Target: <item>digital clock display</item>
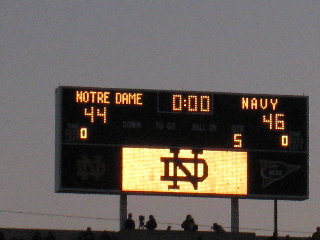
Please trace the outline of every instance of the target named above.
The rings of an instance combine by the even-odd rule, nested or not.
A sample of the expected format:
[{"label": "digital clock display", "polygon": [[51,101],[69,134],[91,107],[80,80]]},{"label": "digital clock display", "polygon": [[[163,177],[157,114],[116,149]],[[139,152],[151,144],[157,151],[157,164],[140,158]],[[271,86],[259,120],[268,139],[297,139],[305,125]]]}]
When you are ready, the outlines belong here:
[{"label": "digital clock display", "polygon": [[[302,96],[182,91],[72,87],[59,87],[56,91],[56,131],[57,191],[118,193],[122,191],[137,194],[191,195],[202,196],[228,196],[237,195],[248,198],[304,199],[308,198],[308,97]],[[145,182],[140,185],[142,178]]]},{"label": "digital clock display", "polygon": [[212,103],[213,99],[211,94],[183,93],[158,93],[158,99],[159,111],[168,113],[172,112],[173,113],[187,113],[208,114],[212,114]]}]

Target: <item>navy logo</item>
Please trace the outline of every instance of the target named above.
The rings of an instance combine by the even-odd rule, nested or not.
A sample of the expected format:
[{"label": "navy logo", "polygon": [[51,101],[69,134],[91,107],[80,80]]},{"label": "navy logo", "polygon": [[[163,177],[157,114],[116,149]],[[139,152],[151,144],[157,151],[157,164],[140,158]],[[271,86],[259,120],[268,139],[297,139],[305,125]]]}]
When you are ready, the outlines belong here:
[{"label": "navy logo", "polygon": [[278,161],[272,161],[264,160],[260,159],[261,170],[260,171],[261,176],[263,179],[263,188],[267,187],[273,183],[280,180],[284,178],[288,175],[300,169],[300,165],[293,165]]}]

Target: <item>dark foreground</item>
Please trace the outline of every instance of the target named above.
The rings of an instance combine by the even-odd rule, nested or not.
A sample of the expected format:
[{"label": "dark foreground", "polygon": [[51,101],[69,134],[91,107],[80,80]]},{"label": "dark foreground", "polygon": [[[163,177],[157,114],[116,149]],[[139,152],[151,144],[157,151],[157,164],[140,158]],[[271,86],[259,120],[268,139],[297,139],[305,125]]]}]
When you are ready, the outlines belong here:
[{"label": "dark foreground", "polygon": [[[136,230],[115,232],[107,231],[93,231],[91,235],[87,235],[85,231],[69,230],[52,230],[20,229],[14,229],[0,228],[0,232],[2,232],[3,237],[1,240],[260,240],[271,239],[270,236],[258,236],[254,233],[232,233],[228,232],[219,234],[220,233],[200,231],[195,232],[173,231],[165,231],[160,230],[158,231]],[[304,238],[290,237],[291,240],[310,239],[309,237]],[[284,240],[286,237],[279,237],[279,239]]]}]

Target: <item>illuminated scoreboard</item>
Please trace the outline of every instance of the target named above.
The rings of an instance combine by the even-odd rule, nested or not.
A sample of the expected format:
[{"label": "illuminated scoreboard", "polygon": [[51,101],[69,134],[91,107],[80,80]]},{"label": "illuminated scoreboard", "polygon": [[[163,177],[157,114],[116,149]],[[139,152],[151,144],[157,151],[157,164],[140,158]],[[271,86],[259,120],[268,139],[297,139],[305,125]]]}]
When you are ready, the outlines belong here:
[{"label": "illuminated scoreboard", "polygon": [[56,192],[117,193],[124,192],[130,194],[224,197],[258,198],[303,200],[308,198],[308,97],[303,96],[271,95],[182,91],[70,87],[58,87],[56,91]]}]

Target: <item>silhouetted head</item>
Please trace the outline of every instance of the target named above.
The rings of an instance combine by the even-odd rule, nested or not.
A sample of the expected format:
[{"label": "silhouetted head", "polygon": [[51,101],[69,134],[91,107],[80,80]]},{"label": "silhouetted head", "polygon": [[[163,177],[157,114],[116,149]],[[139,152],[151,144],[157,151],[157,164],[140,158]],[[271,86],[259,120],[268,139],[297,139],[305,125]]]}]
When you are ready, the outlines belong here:
[{"label": "silhouetted head", "polygon": [[217,223],[213,223],[212,227],[210,228],[213,229],[215,232],[217,230],[219,225]]}]

